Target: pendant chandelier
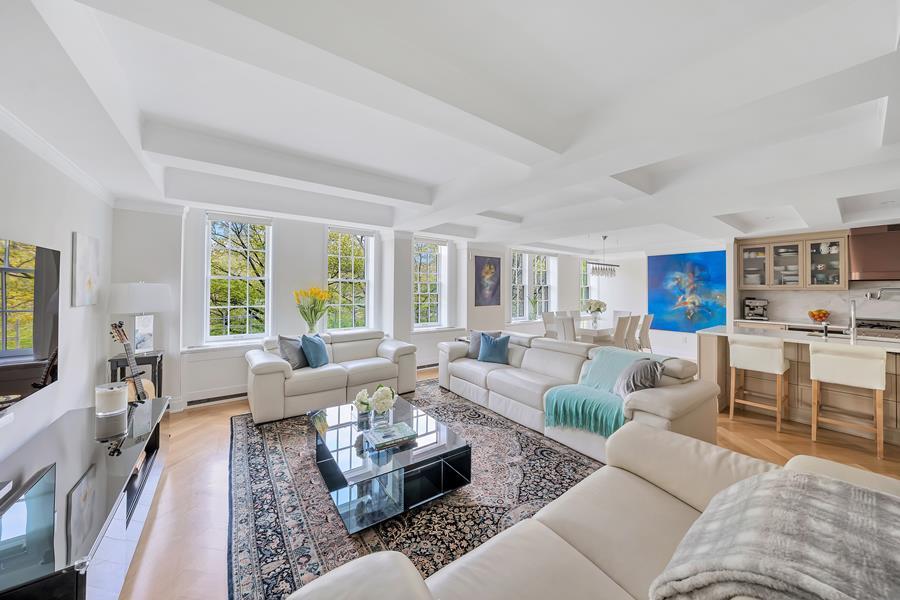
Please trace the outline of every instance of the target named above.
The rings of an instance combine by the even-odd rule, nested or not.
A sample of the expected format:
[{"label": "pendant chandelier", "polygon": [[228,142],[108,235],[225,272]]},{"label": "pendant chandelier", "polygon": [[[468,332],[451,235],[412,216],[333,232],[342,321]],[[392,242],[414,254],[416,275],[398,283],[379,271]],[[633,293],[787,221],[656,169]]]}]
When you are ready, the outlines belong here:
[{"label": "pendant chandelier", "polygon": [[606,263],[605,246],[607,235],[602,235],[602,256],[601,261],[595,261],[589,260],[587,261],[591,268],[590,273],[594,276],[609,278],[616,277],[617,273],[616,269],[621,265]]}]

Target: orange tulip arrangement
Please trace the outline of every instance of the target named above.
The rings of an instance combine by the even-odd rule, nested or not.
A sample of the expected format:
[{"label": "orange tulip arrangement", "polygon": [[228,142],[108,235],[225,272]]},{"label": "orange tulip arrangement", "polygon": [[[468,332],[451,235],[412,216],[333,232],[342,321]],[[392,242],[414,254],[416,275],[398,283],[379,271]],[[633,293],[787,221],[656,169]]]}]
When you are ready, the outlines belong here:
[{"label": "orange tulip arrangement", "polygon": [[332,296],[331,291],[317,287],[310,287],[312,288],[301,290],[295,290],[293,293],[298,310],[308,326],[310,335],[317,333],[317,324],[325,314],[327,310],[327,305]]}]

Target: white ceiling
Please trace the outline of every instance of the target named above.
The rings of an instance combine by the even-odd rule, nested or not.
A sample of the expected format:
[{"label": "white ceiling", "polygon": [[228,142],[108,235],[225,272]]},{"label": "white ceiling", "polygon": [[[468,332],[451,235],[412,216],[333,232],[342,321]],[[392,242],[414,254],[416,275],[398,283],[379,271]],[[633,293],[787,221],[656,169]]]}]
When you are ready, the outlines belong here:
[{"label": "white ceiling", "polygon": [[833,228],[900,220],[900,156],[900,55],[898,51],[898,0],[759,0],[752,2],[629,0],[463,0],[451,3],[434,0],[304,0],[4,0],[0,14],[0,128],[21,127],[65,157],[86,183],[133,207],[143,202],[215,205],[292,217],[431,233],[475,241],[551,247],[565,252],[596,253],[604,233],[620,252],[727,239],[753,233]]}]

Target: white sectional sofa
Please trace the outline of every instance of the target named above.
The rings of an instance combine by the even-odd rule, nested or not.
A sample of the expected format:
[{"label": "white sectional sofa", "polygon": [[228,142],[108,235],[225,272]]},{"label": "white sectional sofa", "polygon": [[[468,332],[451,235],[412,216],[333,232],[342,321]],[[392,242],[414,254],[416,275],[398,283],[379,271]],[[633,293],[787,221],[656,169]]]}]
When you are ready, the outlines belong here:
[{"label": "white sectional sofa", "polygon": [[[637,423],[628,423],[608,439],[608,464],[541,509],[533,518],[526,518],[424,580],[411,562],[399,552],[380,552],[359,558],[317,579],[290,596],[288,600],[366,600],[380,596],[408,600],[544,600],[626,600],[647,598],[652,581],[663,571],[691,524],[699,517],[715,494],[736,482],[780,467],[684,436]],[[900,496],[900,481],[821,459],[799,456],[789,460],[785,469],[827,475],[861,486]]]},{"label": "white sectional sofa", "polygon": [[414,391],[416,383],[416,347],[411,344],[386,337],[382,331],[370,329],[359,329],[319,334],[325,342],[329,360],[329,364],[316,368],[306,367],[295,370],[279,354],[277,337],[265,338],[262,348],[248,351],[245,355],[248,363],[248,397],[254,422],[266,422],[304,414],[317,409],[344,404],[353,400],[361,389],[366,388],[371,393],[381,384],[393,387],[399,394]]},{"label": "white sectional sofa", "polygon": [[[601,348],[590,344],[559,341],[547,338],[511,334],[507,364],[488,363],[467,357],[468,342],[443,342],[439,344],[439,382],[442,387],[530,428],[602,462],[606,460],[606,437],[585,431],[557,427],[549,428],[544,426],[544,396],[549,389],[560,385],[577,383],[583,371]],[[635,392],[624,398],[624,411],[627,419],[670,430],[715,444],[718,387],[710,382],[695,380],[697,368],[695,363],[680,359],[665,360],[660,387]]]}]

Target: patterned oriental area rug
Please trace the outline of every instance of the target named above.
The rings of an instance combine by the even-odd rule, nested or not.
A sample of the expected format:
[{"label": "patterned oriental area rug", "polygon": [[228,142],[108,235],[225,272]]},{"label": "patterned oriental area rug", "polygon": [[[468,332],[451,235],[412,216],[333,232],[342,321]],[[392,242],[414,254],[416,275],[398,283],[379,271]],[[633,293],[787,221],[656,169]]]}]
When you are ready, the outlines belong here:
[{"label": "patterned oriental area rug", "polygon": [[315,463],[315,434],[306,416],[255,426],[249,414],[232,417],[230,492],[229,587],[231,600],[278,600],[320,575],[358,557],[380,550],[396,550],[405,553],[426,577],[513,524],[533,514],[601,466],[589,458],[439,387],[436,380],[419,382],[416,392],[403,397],[461,434],[472,445],[472,483],[444,497],[354,535],[349,535],[338,515]]}]

